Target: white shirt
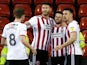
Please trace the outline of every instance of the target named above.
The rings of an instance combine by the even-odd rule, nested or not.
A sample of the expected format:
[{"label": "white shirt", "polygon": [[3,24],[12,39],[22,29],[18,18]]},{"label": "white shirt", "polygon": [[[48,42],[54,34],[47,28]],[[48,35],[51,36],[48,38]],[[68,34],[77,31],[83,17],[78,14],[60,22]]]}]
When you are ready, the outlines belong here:
[{"label": "white shirt", "polygon": [[69,24],[67,28],[67,34],[66,32],[67,36],[67,39],[71,38],[70,37],[71,32],[75,31],[77,34],[77,36],[75,37],[77,37],[75,42],[71,44],[67,47],[67,54],[70,54],[68,55],[73,54],[78,55],[82,55],[82,51],[80,47],[80,32],[79,23],[78,25],[77,21],[74,20],[70,23]]},{"label": "white shirt", "polygon": [[7,56],[7,60],[17,60],[28,59],[27,53],[26,52],[26,48],[23,43],[22,43],[20,39],[20,35],[22,35],[26,36],[27,34],[27,29],[26,25],[19,22],[14,22],[10,23],[6,25],[5,26],[3,32],[2,37],[6,38],[7,42],[8,50]]}]

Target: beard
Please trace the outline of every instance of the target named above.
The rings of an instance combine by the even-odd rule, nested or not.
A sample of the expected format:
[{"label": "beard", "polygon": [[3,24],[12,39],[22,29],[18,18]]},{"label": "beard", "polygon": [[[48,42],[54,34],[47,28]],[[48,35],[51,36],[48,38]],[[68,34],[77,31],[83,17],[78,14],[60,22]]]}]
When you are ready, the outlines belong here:
[{"label": "beard", "polygon": [[43,13],[45,12],[41,13],[45,16],[48,16],[50,13],[49,12]]},{"label": "beard", "polygon": [[56,24],[61,24],[61,22],[56,22]]}]

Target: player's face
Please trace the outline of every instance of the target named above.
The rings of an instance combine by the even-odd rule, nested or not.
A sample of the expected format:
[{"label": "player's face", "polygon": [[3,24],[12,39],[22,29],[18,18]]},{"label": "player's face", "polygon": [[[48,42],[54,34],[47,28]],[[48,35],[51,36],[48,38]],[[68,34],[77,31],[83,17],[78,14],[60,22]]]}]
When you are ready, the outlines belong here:
[{"label": "player's face", "polygon": [[43,4],[42,7],[42,14],[45,16],[49,15],[50,11],[51,11],[51,7],[49,5]]},{"label": "player's face", "polygon": [[63,21],[67,22],[70,18],[71,13],[67,10],[64,10],[63,13]]},{"label": "player's face", "polygon": [[62,16],[63,18],[62,14],[58,13],[56,13],[55,16],[55,22],[59,24],[62,22]]}]

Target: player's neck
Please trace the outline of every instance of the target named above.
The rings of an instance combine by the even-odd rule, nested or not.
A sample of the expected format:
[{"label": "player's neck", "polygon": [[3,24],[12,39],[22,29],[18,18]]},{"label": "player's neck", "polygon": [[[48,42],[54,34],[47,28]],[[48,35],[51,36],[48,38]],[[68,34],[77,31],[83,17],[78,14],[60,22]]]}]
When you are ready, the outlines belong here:
[{"label": "player's neck", "polygon": [[68,20],[68,24],[72,22],[73,20],[73,18],[71,18]]},{"label": "player's neck", "polygon": [[60,27],[62,25],[60,24],[56,24],[56,27]]},{"label": "player's neck", "polygon": [[23,20],[19,19],[16,18],[14,21],[15,22],[21,22]]},{"label": "player's neck", "polygon": [[67,23],[63,22],[62,22],[61,26],[63,27],[67,27]]},{"label": "player's neck", "polygon": [[43,17],[46,19],[50,18],[49,17],[49,15],[46,16],[42,14],[42,18]]}]

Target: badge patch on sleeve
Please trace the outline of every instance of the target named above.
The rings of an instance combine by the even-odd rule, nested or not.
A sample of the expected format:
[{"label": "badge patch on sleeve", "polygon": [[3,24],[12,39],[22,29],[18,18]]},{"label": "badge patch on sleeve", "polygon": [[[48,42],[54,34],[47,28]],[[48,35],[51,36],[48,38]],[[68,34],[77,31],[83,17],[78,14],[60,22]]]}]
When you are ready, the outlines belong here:
[{"label": "badge patch on sleeve", "polygon": [[76,29],[73,27],[71,27],[70,30],[73,31]]}]

